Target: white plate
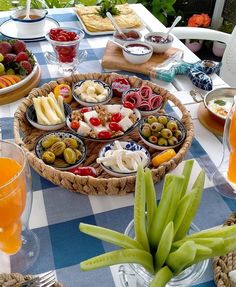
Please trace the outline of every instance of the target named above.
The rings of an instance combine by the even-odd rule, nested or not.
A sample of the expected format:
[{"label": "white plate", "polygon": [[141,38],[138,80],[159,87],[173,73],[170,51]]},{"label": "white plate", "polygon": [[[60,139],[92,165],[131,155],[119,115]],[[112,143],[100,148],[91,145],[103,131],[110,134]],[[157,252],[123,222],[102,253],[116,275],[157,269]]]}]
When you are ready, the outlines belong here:
[{"label": "white plate", "polygon": [[47,17],[46,16],[46,21],[44,30],[39,34],[33,35],[23,36],[18,34],[17,30],[15,26],[15,22],[11,19],[9,19],[2,23],[0,27],[0,31],[2,34],[2,35],[6,37],[15,39],[15,38],[26,41],[26,42],[35,41],[39,41],[44,39],[47,31],[51,30],[50,29],[59,27],[60,25],[57,21],[51,18]]},{"label": "white plate", "polygon": [[13,91],[24,85],[26,83],[31,80],[31,79],[35,74],[37,71],[38,67],[38,63],[36,62],[35,61],[35,65],[32,71],[32,72],[19,82],[15,84],[5,88],[0,89],[0,95]]},{"label": "white plate", "polygon": [[[109,31],[93,32],[89,31],[80,17],[77,12],[75,8],[74,10],[75,14],[80,22],[81,25],[84,31],[89,35],[93,36],[106,35],[113,34],[115,30]],[[139,17],[141,24],[142,25],[138,28],[134,28],[134,30],[138,30],[139,31],[144,29],[145,27],[145,26],[142,20]],[[137,13],[136,15],[138,16]],[[130,29],[132,29],[131,27]]]}]

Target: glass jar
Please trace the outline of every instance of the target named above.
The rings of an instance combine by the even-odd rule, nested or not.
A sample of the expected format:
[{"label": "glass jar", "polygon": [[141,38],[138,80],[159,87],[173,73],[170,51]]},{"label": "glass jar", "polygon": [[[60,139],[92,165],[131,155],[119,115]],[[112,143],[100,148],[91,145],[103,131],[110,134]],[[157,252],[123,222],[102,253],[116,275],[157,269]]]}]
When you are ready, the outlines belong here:
[{"label": "glass jar", "polygon": [[[126,264],[119,266],[119,273],[120,279],[122,286],[127,287],[148,287],[153,278],[153,277],[145,268],[140,265],[136,264]],[[201,278],[205,271],[208,265],[209,260],[206,260],[194,265],[193,265],[186,269],[181,273],[177,276],[170,280],[166,287],[174,286],[178,287],[183,286],[181,287],[188,286],[197,280]],[[125,234],[133,238],[134,238],[134,220],[132,220],[127,227],[125,231]],[[199,231],[196,225],[192,223],[190,229],[189,234],[194,233]]]}]

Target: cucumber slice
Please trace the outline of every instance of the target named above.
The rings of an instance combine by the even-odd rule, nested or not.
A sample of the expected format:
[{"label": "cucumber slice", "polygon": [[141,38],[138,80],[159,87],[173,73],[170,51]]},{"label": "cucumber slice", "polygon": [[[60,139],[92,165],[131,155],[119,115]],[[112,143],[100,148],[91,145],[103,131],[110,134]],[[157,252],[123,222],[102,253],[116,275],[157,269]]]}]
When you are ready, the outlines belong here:
[{"label": "cucumber slice", "polygon": [[80,223],[79,227],[80,231],[89,235],[108,242],[114,244],[123,248],[134,249],[143,249],[142,245],[137,241],[128,236],[118,232],[105,228],[88,224]]},{"label": "cucumber slice", "polygon": [[150,287],[165,287],[168,282],[173,278],[173,274],[170,269],[166,266],[165,266],[157,272],[155,276],[150,285]]},{"label": "cucumber slice", "polygon": [[166,259],[169,254],[174,236],[174,225],[172,221],[171,221],[165,228],[159,243],[157,251],[155,255],[155,270],[159,270],[163,265],[165,263]]},{"label": "cucumber slice", "polygon": [[147,219],[147,228],[149,229],[151,225],[152,219],[153,219],[156,208],[156,193],[154,184],[151,171],[150,169],[146,169],[145,172],[145,177],[146,195],[146,201]]},{"label": "cucumber slice", "polygon": [[145,205],[145,177],[143,168],[140,165],[138,168],[136,180],[135,193],[134,215],[134,221],[135,237],[138,242],[142,245],[144,249],[148,251],[150,250],[149,245],[146,228],[146,224]]},{"label": "cucumber slice", "polygon": [[154,270],[153,266],[153,262],[151,254],[145,251],[137,249],[124,249],[122,250],[118,250],[110,252],[91,258],[80,263],[80,266],[81,270],[86,271],[93,270],[95,269],[109,266],[124,263],[134,263],[142,265],[146,270],[152,274],[153,274]]}]

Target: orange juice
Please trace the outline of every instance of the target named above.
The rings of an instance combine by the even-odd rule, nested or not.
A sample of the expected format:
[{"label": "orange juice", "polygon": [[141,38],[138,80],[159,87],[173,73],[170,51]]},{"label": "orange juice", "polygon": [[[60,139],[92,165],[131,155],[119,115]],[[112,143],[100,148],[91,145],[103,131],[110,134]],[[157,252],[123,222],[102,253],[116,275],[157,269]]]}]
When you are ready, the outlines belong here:
[{"label": "orange juice", "polygon": [[9,254],[14,254],[20,249],[21,245],[21,223],[20,218],[25,206],[26,198],[26,184],[24,180],[24,175],[25,174],[21,173],[22,167],[18,162],[13,159],[2,157],[4,158],[0,158],[0,250]]},{"label": "orange juice", "polygon": [[228,171],[228,177],[231,182],[236,183],[236,111],[234,111],[231,121],[229,131],[229,136],[230,154]]}]

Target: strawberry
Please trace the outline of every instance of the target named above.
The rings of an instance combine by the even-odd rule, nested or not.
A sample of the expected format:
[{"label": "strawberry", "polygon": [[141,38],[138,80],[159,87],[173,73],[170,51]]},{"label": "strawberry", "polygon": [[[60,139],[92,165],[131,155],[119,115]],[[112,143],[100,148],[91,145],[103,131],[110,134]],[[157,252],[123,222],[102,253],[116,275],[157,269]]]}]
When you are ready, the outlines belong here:
[{"label": "strawberry", "polygon": [[12,48],[11,44],[6,41],[0,41],[0,53],[4,55],[10,53],[11,53],[12,49]]},{"label": "strawberry", "polygon": [[20,62],[18,68],[19,66],[19,74],[22,75],[29,75],[27,74],[31,73],[32,69],[32,66],[29,61],[22,61]]},{"label": "strawberry", "polygon": [[15,60],[16,62],[27,61],[28,61],[29,57],[27,53],[25,52],[21,52],[17,54]]},{"label": "strawberry", "polygon": [[26,50],[26,46],[24,42],[20,40],[15,40],[13,41],[12,42],[12,47],[13,51],[17,54],[21,52],[24,52]]},{"label": "strawberry", "polygon": [[16,55],[12,53],[8,53],[4,55],[3,65],[4,63],[4,65],[9,64],[15,61]]}]

